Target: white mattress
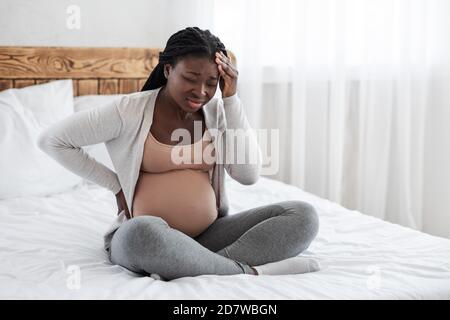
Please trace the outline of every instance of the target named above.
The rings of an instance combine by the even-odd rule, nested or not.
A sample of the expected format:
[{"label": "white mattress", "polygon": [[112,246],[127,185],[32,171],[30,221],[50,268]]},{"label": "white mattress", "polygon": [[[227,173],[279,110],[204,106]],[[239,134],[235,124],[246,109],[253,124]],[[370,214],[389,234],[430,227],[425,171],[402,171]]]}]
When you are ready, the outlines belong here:
[{"label": "white mattress", "polygon": [[[336,299],[450,299],[450,240],[429,235],[393,224],[344,208],[339,205],[315,196],[295,187],[262,177],[255,185],[245,186],[227,177],[227,189],[230,202],[230,214],[264,204],[285,200],[296,199],[306,201],[315,206],[320,216],[320,228],[318,236],[304,254],[319,259],[323,267],[319,272],[295,275],[271,276],[234,275],[226,276],[207,275],[181,278],[168,282],[156,280],[133,273],[119,266],[110,264],[102,250],[103,242],[102,236],[116,214],[115,198],[109,191],[91,184],[80,185],[72,191],[51,196],[0,200],[0,299]],[[79,288],[75,279],[78,269],[80,277]]]}]

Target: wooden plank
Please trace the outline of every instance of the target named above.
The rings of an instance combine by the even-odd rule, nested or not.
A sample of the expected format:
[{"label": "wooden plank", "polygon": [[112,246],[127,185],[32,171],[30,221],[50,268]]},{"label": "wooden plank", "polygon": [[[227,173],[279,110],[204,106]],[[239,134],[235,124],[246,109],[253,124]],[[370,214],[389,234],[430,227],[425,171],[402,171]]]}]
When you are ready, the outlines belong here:
[{"label": "wooden plank", "polygon": [[25,80],[22,79],[18,80],[14,80],[14,88],[21,88],[36,84],[35,83],[35,80],[31,79],[29,80]]},{"label": "wooden plank", "polygon": [[85,95],[98,94],[98,80],[96,79],[92,79],[88,80],[82,79],[84,80],[78,80],[78,90],[77,94],[78,96]]},{"label": "wooden plank", "polygon": [[78,86],[79,84],[77,79],[72,79],[73,89],[73,96],[78,96]]},{"label": "wooden plank", "polygon": [[36,84],[41,84],[46,83],[51,81],[51,79],[37,79],[36,82]]},{"label": "wooden plank", "polygon": [[160,48],[101,48],[79,47],[24,47],[0,46],[0,79],[9,79],[52,78],[77,78],[81,79],[94,78],[136,78],[147,77],[158,61]]},{"label": "wooden plank", "polygon": [[117,79],[100,79],[99,82],[99,94],[115,94],[119,93],[119,80]]},{"label": "wooden plank", "polygon": [[137,92],[138,90],[138,80],[134,79],[119,79],[119,93],[124,93],[124,94],[128,93]]},{"label": "wooden plank", "polygon": [[143,87],[145,83],[147,80],[147,78],[142,78],[144,79],[139,79],[138,82],[138,90],[140,91]]},{"label": "wooden plank", "polygon": [[48,82],[60,80],[62,79],[51,78],[47,78],[49,79],[37,79],[35,80],[36,84],[48,83]]},{"label": "wooden plank", "polygon": [[0,80],[0,91],[12,88],[14,87],[13,80]]}]

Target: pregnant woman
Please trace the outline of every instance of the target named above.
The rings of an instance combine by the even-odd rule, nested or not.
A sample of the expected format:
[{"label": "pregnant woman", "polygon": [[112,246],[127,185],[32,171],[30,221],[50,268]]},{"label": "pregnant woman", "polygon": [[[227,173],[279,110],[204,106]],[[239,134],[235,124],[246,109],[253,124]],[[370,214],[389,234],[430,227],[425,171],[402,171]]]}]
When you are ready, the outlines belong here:
[{"label": "pregnant woman", "polygon": [[[238,71],[229,58],[222,42],[207,30],[189,27],[171,35],[163,52],[159,53],[159,63],[153,70],[141,91],[125,95],[106,105],[78,112],[46,129],[38,139],[40,148],[73,172],[110,190],[116,197],[118,216],[104,237],[105,248],[112,263],[120,265],[134,272],[164,280],[207,274],[224,275],[242,274],[257,275],[297,274],[319,270],[319,263],[314,259],[297,256],[307,249],[317,234],[319,226],[318,215],[310,204],[295,200],[276,202],[229,215],[225,182],[225,171],[235,180],[247,186],[257,182],[261,168],[261,153],[236,91]],[[117,173],[87,155],[80,146],[104,142]],[[248,133],[248,144],[230,143],[232,139],[240,140],[233,131],[242,129]],[[244,159],[257,159],[246,163],[236,162],[229,154],[245,155]],[[222,98],[214,98],[218,85],[221,91]]]}]

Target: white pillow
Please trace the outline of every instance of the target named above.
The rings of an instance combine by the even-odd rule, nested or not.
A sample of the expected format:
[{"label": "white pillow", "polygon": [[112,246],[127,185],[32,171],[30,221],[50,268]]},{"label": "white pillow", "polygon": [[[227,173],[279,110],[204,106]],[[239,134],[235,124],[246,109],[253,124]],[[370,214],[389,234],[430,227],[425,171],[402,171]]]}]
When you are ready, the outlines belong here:
[{"label": "white pillow", "polygon": [[82,178],[66,169],[42,151],[37,147],[37,137],[41,131],[53,123],[66,117],[73,113],[73,98],[72,79],[67,80],[60,80],[18,89],[10,89],[0,92],[0,199],[30,196],[39,196],[66,191],[82,182]]},{"label": "white pillow", "polygon": [[[74,98],[74,111],[77,112],[95,107],[99,107],[108,103],[116,99],[120,99],[125,94],[114,94],[110,95],[91,95],[79,96]],[[112,170],[115,171],[114,167],[111,160],[104,143],[94,144],[96,145],[85,146],[81,147],[91,156],[94,157],[96,161],[100,162]],[[85,180],[86,183],[90,183],[91,181]]]}]

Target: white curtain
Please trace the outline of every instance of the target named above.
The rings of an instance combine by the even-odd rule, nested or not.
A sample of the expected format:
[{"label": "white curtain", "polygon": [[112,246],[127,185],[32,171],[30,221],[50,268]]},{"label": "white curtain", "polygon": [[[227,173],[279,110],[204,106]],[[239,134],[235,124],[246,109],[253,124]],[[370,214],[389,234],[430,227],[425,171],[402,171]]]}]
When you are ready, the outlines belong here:
[{"label": "white curtain", "polygon": [[250,122],[255,129],[269,129],[268,137],[273,137],[270,129],[279,130],[278,154],[270,154],[271,146],[264,151],[266,160],[278,157],[279,171],[268,176],[297,186],[307,191],[339,203],[346,207],[399,224],[450,238],[450,0],[200,0],[191,1],[169,0],[167,4],[167,36],[187,26],[198,26],[212,31],[236,54],[239,72],[238,90]]},{"label": "white curtain", "polygon": [[[296,185],[307,191],[339,203],[346,207],[396,223],[421,230],[427,229],[450,236],[449,184],[438,183],[431,175],[440,174],[450,178],[449,164],[435,159],[436,154],[450,160],[450,131],[443,128],[450,123],[450,0],[299,0],[266,1],[262,0],[215,0],[213,32],[237,55],[239,73],[238,92],[243,100],[249,120],[256,129],[279,129],[279,172],[269,177]],[[440,198],[432,197],[440,193]]]}]

